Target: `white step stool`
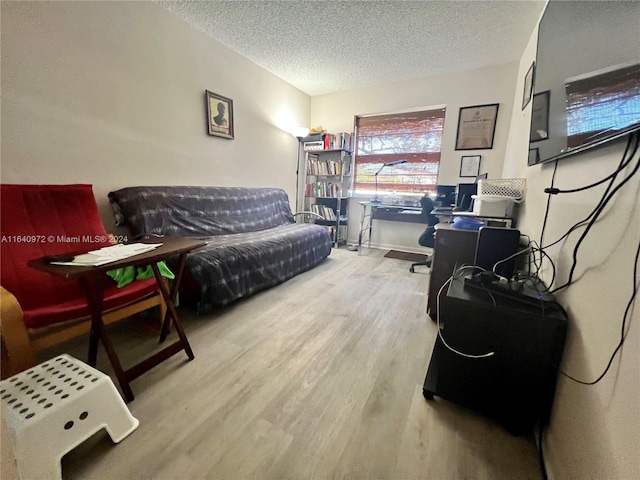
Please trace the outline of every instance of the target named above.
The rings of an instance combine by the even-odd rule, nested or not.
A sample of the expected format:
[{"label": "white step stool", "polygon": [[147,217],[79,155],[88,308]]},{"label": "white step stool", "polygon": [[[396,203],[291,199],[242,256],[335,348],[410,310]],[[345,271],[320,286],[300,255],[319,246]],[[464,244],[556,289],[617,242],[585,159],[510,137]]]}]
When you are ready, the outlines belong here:
[{"label": "white step stool", "polygon": [[131,414],[112,381],[107,375],[68,355],[64,354],[0,382],[0,396],[2,404],[2,411],[12,443],[19,470],[23,479],[61,479],[61,460],[64,455],[102,428],[106,429],[113,442],[118,443],[135,430],[139,423]]}]

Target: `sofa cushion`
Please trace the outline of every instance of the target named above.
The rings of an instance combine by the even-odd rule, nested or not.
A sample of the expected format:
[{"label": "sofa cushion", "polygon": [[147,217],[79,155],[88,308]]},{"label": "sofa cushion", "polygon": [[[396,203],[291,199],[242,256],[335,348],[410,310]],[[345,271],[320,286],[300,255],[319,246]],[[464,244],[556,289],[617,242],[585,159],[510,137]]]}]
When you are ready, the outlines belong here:
[{"label": "sofa cushion", "polygon": [[293,217],[286,192],[277,188],[215,187],[205,186],[142,186],[124,188],[108,194],[118,221],[126,223],[133,236],[143,233],[196,237],[208,237],[214,235],[224,235],[259,231],[295,222]]},{"label": "sofa cushion", "polygon": [[185,265],[196,286],[199,290],[195,298],[198,313],[208,313],[216,306],[221,306],[285,281],[294,276],[315,266],[327,257],[331,253],[332,242],[325,228],[317,225],[294,223],[262,231],[211,237],[206,240],[207,244],[194,254],[188,256]]}]

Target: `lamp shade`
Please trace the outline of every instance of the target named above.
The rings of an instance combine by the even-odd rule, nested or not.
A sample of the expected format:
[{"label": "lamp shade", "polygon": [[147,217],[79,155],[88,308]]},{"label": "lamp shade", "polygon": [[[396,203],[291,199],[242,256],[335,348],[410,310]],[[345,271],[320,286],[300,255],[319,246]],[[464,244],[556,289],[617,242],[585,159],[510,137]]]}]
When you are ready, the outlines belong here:
[{"label": "lamp shade", "polygon": [[299,126],[297,127],[293,127],[291,131],[291,134],[297,138],[302,138],[307,136],[309,132],[310,129],[307,127],[303,127]]}]

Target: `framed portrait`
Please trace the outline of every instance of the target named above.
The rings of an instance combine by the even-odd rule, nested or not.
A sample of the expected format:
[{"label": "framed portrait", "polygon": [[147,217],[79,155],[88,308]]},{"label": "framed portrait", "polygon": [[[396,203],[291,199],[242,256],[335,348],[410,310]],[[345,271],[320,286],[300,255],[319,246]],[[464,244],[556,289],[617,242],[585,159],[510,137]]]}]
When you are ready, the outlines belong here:
[{"label": "framed portrait", "polygon": [[530,102],[532,94],[535,71],[535,62],[532,63],[526,75],[525,74],[522,107],[523,111]]},{"label": "framed portrait", "polygon": [[493,144],[499,104],[487,104],[460,108],[455,150],[469,150],[492,149]]},{"label": "framed portrait", "polygon": [[216,136],[228,139],[234,139],[233,112],[233,100],[214,93],[210,91],[205,90],[208,131],[208,135]]},{"label": "framed portrait", "polygon": [[461,156],[460,177],[478,177],[479,173],[481,157],[480,155],[475,155],[471,156]]},{"label": "framed portrait", "polygon": [[530,142],[535,142],[545,140],[549,138],[548,126],[549,124],[549,111],[550,91],[545,91],[533,95],[531,117]]}]

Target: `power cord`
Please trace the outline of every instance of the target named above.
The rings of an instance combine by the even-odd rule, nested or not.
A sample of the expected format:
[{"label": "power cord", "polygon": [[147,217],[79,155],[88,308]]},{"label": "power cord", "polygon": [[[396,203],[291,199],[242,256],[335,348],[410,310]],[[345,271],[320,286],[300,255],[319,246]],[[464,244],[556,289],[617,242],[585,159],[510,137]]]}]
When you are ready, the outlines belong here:
[{"label": "power cord", "polygon": [[[633,155],[629,159],[626,164],[622,164],[617,167],[617,169],[608,176],[596,182],[589,185],[580,187],[573,189],[564,190],[553,187],[553,181],[551,187],[545,188],[544,192],[550,194],[555,195],[561,193],[574,193],[586,190],[600,185],[610,179],[614,179],[630,162]],[[626,149],[623,158],[627,151],[631,142],[633,135],[629,135]],[[556,168],[557,166],[557,160],[556,162]],[[554,170],[554,176],[555,174],[555,168]]]},{"label": "power cord", "polygon": [[567,282],[551,291],[552,294],[571,285],[573,281],[573,275],[577,266],[577,253],[582,243],[600,215],[608,203],[614,196],[637,172],[640,168],[640,155],[635,166],[629,175],[622,180],[607,196],[598,207],[596,212],[592,218],[576,244],[573,251],[573,260],[569,275]]},{"label": "power cord", "polygon": [[[550,208],[551,198],[551,194],[548,194],[544,218],[540,236],[540,245],[542,245],[545,231],[548,219]],[[556,172],[557,174],[558,161],[556,161],[554,167],[553,173],[552,175],[550,188],[553,188],[555,180]],[[546,191],[548,189],[545,189],[545,193]]]},{"label": "power cord", "polygon": [[531,251],[531,247],[529,246],[524,249],[517,252],[499,261],[494,264],[492,270],[501,283],[505,284],[509,282],[509,279],[505,277],[499,275],[496,271],[497,266],[510,260],[518,256],[522,255]]},{"label": "power cord", "polygon": [[637,279],[638,275],[638,261],[640,257],[640,242],[639,240],[634,262],[633,281],[633,291],[624,311],[621,329],[620,341],[614,350],[603,372],[593,381],[584,381],[577,379],[574,377],[561,370],[558,371],[566,377],[577,383],[585,385],[594,385],[600,381],[606,374],[610,368],[615,357],[622,347],[626,338],[627,322],[627,317],[634,303],[638,290],[640,286]]},{"label": "power cord", "polygon": [[[437,312],[436,317],[437,321],[438,335],[446,348],[460,356],[473,359],[478,359],[490,357],[494,355],[495,351],[488,352],[484,354],[475,355],[462,352],[455,349],[448,344],[442,335],[442,332],[440,324],[440,300],[441,294],[446,286],[450,284],[453,279],[460,278],[455,275],[468,269],[485,271],[483,268],[475,266],[461,266],[455,271],[439,289],[436,299],[436,304]],[[489,293],[492,297],[494,305],[496,304],[495,300],[489,291]]]},{"label": "power cord", "polygon": [[[557,244],[578,228],[588,223],[589,219],[596,213],[601,204],[609,193],[615,182],[616,177],[622,170],[628,166],[638,148],[638,143],[640,140],[640,135],[635,136],[636,143],[633,148],[633,152],[626,161],[626,158],[632,143],[634,136],[629,134],[629,136],[626,147],[616,172],[612,174],[610,182],[597,205],[591,213],[586,217],[572,226],[565,234],[555,241],[541,248],[548,248]],[[546,225],[547,216],[545,213],[545,219],[543,223],[540,245],[542,245],[542,239]],[[547,209],[548,207],[551,196],[549,194],[547,204]],[[553,178],[551,186],[553,187]],[[546,192],[549,189],[545,189]]]},{"label": "power cord", "polygon": [[543,422],[541,419],[539,422],[538,439],[539,461],[543,480],[547,480],[548,477],[544,460],[543,447],[543,437],[544,427]]}]

